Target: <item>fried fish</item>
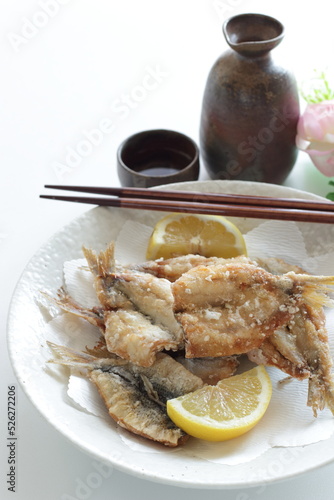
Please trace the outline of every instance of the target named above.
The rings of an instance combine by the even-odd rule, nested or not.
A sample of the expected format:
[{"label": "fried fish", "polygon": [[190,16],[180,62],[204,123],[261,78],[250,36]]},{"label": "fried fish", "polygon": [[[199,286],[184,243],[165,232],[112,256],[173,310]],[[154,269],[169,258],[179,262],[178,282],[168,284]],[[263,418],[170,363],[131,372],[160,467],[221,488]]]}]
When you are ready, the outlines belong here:
[{"label": "fried fish", "polygon": [[134,433],[167,446],[172,447],[182,444],[187,440],[188,436],[170,420],[166,412],[166,401],[201,388],[203,384],[202,380],[191,373],[179,363],[167,354],[159,353],[154,364],[150,368],[139,367],[119,358],[112,357],[102,358],[85,353],[78,353],[68,348],[48,342],[50,348],[55,355],[51,362],[79,369],[95,384],[108,410],[110,416],[121,426]]}]

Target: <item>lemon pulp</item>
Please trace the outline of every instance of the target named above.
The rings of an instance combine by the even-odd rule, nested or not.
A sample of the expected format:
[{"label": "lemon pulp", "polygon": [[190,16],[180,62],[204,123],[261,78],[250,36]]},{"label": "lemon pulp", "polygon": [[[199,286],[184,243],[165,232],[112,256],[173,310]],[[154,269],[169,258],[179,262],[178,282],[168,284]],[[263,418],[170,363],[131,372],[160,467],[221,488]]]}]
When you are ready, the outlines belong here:
[{"label": "lemon pulp", "polygon": [[190,254],[198,254],[207,257],[217,257],[230,258],[242,255],[247,255],[246,247],[244,239],[238,228],[231,222],[222,216],[197,214],[195,215],[172,213],[159,220],[156,225],[149,240],[146,257],[149,261],[159,258],[165,259]]},{"label": "lemon pulp", "polygon": [[253,428],[263,416],[270,402],[272,391],[271,381],[264,367],[258,366],[242,374],[221,380],[216,386],[206,386],[196,391],[174,399],[167,401],[167,413],[173,422],[191,436],[212,441],[222,441],[238,437]]}]

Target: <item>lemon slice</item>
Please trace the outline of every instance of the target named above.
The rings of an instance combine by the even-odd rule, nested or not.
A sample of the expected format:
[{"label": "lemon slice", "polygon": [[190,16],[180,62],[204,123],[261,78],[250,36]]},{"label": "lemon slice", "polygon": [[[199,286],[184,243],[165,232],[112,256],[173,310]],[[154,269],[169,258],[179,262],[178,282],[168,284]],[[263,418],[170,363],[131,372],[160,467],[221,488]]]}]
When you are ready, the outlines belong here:
[{"label": "lemon slice", "polygon": [[237,437],[245,433],[254,427],[263,416],[270,402],[272,391],[271,381],[264,367],[261,365],[241,374],[222,380],[215,386],[208,385],[194,392],[167,401],[167,413],[173,422],[191,436],[211,441],[223,441]]},{"label": "lemon slice", "polygon": [[221,216],[211,215],[192,215],[172,213],[159,220],[154,229],[149,241],[146,257],[149,260],[154,260],[161,257],[165,259],[178,256],[190,254],[198,254],[207,257],[217,257],[230,258],[242,255],[247,255],[246,246],[243,236],[237,227],[227,219]]}]

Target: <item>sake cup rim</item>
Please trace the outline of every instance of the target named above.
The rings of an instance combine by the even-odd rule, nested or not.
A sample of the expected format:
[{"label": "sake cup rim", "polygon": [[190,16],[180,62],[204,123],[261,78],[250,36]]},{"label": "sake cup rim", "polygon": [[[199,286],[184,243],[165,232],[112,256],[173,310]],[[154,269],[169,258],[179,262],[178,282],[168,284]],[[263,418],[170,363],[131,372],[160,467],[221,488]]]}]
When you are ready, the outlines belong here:
[{"label": "sake cup rim", "polygon": [[[117,159],[123,168],[129,172],[134,173],[137,177],[147,178],[147,177],[155,179],[155,178],[178,177],[180,173],[183,173],[189,170],[193,167],[195,163],[199,161],[199,148],[195,141],[184,133],[180,132],[170,129],[164,129],[151,129],[138,132],[128,137],[122,141],[117,150]],[[152,135],[157,135],[158,133],[162,137],[170,135],[175,135],[175,137],[181,138],[193,146],[194,150],[194,154],[192,159],[188,165],[181,169],[177,172],[170,174],[166,174],[157,176],[144,174],[133,169],[127,165],[124,161],[122,157],[122,152],[124,151],[124,147],[128,145],[131,140],[136,138]]]}]

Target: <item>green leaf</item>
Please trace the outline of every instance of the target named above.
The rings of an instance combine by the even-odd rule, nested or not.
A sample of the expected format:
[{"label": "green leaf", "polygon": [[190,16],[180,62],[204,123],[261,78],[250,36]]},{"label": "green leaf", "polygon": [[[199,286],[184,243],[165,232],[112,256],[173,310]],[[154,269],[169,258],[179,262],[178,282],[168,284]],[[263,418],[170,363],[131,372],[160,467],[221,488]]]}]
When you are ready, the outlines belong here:
[{"label": "green leaf", "polygon": [[300,93],[307,103],[318,103],[334,99],[334,90],[331,89],[328,81],[324,72],[323,71],[319,73],[315,71],[316,77],[317,82],[318,81],[318,88],[312,88],[310,92],[304,92],[301,88]]},{"label": "green leaf", "polygon": [[330,180],[328,184],[334,186],[334,180]]},{"label": "green leaf", "polygon": [[328,193],[326,196],[326,198],[334,202],[334,192],[332,193]]}]

